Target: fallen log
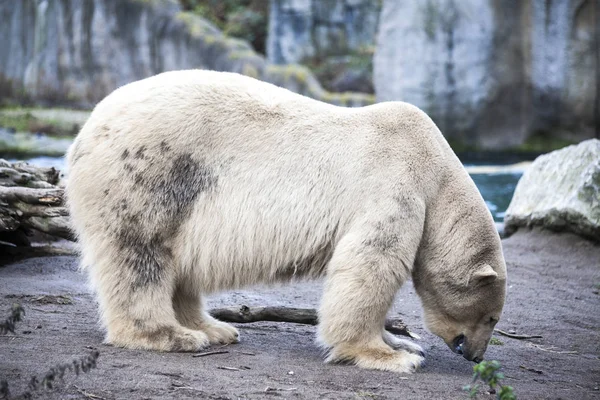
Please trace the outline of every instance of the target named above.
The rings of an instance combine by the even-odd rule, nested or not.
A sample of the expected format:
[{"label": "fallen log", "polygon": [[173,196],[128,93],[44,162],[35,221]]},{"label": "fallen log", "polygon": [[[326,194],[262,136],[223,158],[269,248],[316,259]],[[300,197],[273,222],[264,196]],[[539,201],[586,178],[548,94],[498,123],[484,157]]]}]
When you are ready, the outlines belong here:
[{"label": "fallen log", "polygon": [[23,162],[10,163],[0,158],[0,241],[17,246],[29,246],[31,242],[26,238],[36,232],[40,232],[54,237],[73,241],[74,237],[69,226],[68,211],[64,203],[64,189],[59,185],[60,177],[60,172],[54,168],[37,167]]},{"label": "fallen log", "polygon": [[[250,307],[243,305],[240,307],[217,308],[209,310],[210,315],[222,321],[238,323],[249,323],[265,321],[278,322],[285,322],[309,325],[318,325],[318,314],[316,310],[312,309],[281,307]],[[390,318],[385,320],[385,329],[391,333],[407,336],[416,339],[420,339],[419,336],[409,331],[407,327],[401,319],[397,318]]]}]

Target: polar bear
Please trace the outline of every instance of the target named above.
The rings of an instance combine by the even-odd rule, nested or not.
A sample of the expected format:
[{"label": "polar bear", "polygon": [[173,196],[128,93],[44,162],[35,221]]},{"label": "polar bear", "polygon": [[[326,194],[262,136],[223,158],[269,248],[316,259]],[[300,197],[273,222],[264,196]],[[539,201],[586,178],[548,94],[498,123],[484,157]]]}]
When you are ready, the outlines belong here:
[{"label": "polar bear", "polygon": [[237,329],[208,315],[203,308],[202,296],[218,291],[304,278],[324,277],[324,290],[319,311],[318,341],[327,349],[328,362],[346,361],[365,368],[411,373],[424,361],[421,347],[384,331],[384,320],[400,286],[411,277],[422,301],[427,327],[468,360],[481,361],[505,300],[506,269],[500,241],[490,214],[476,187],[432,120],[416,107],[402,102],[388,102],[360,108],[344,108],[323,103],[239,74],[192,70],[169,72],[123,86],[102,100],[95,108],[68,152],[69,179],[66,192],[75,231],[81,244],[82,260],[96,289],[108,343],[128,348],[167,351],[196,351],[215,343],[235,343],[239,337]]}]

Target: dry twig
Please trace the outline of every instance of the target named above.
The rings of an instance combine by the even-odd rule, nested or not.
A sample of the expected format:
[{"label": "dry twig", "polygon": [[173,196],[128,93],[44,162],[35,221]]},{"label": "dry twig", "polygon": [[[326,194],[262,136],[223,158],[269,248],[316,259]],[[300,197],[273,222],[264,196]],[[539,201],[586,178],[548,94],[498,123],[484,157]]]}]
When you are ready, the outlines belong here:
[{"label": "dry twig", "polygon": [[524,335],[512,334],[499,329],[494,329],[494,332],[507,337],[520,340],[534,339],[537,338],[544,338],[540,335]]},{"label": "dry twig", "polygon": [[222,354],[226,354],[230,352],[228,351],[222,350],[220,351],[212,351],[200,353],[193,354],[192,357],[203,357],[213,355]]},{"label": "dry twig", "polygon": [[[318,325],[318,312],[314,309],[293,308],[285,307],[249,307],[244,305],[240,307],[217,308],[209,311],[210,315],[222,321],[238,323],[249,323],[265,321],[278,322],[286,322],[310,325]],[[409,331],[401,319],[397,318],[386,319],[385,325],[385,329],[391,333],[407,336],[418,340],[419,336]]]}]

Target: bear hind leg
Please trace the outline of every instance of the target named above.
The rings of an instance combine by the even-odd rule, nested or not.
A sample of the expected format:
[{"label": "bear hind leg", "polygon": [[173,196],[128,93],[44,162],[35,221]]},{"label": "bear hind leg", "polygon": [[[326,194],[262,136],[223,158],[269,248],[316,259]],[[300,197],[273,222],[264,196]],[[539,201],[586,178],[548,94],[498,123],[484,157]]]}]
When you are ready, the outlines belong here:
[{"label": "bear hind leg", "polygon": [[173,304],[177,320],[185,327],[191,329],[201,331],[206,334],[210,344],[230,344],[239,342],[239,333],[237,329],[229,324],[218,320],[209,315],[203,308],[202,300],[202,296],[196,292],[191,288],[181,285],[176,288],[173,298]]},{"label": "bear hind leg", "polygon": [[168,253],[156,252],[150,255],[132,251],[120,253],[106,251],[111,257],[103,257],[94,263],[92,270],[102,314],[102,318],[107,328],[106,342],[119,347],[172,352],[192,352],[200,350],[210,345],[208,337],[204,332],[184,327],[177,321],[172,301],[173,291],[173,272],[170,267],[171,261]]}]

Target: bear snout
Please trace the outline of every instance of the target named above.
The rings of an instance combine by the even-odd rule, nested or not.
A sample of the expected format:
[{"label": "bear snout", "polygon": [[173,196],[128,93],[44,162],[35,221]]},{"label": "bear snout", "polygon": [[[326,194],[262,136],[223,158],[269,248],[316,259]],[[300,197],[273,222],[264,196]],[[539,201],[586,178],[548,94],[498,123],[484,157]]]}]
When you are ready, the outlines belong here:
[{"label": "bear snout", "polygon": [[480,363],[483,359],[482,355],[485,350],[485,348],[483,352],[472,348],[467,338],[463,333],[454,338],[451,345],[449,346],[454,353],[461,355],[466,359],[473,362]]}]

